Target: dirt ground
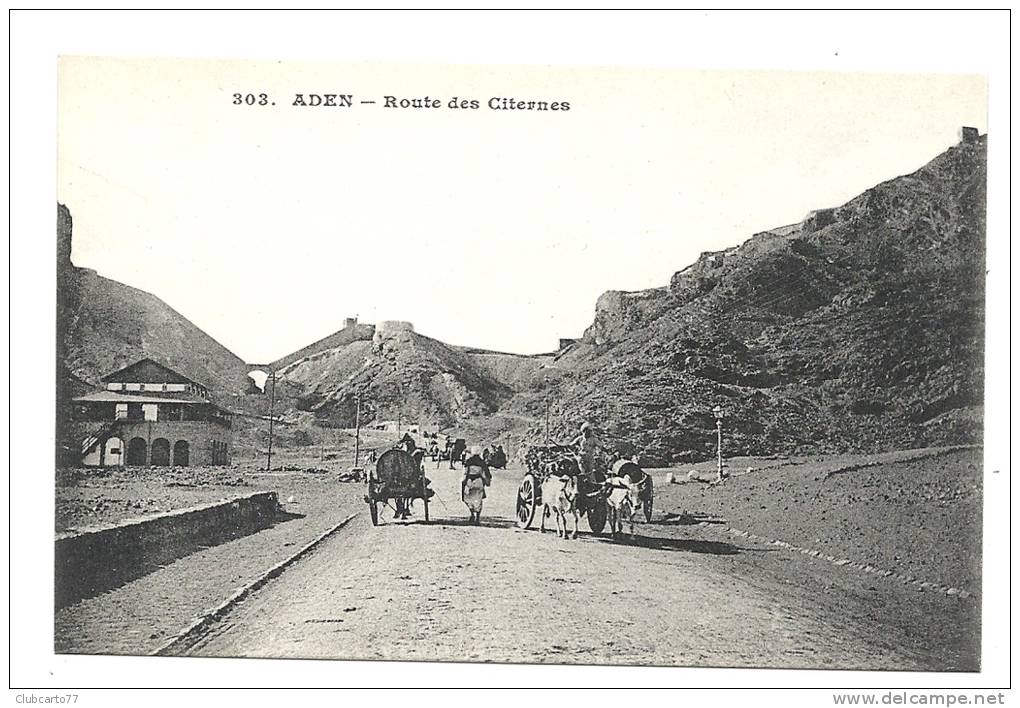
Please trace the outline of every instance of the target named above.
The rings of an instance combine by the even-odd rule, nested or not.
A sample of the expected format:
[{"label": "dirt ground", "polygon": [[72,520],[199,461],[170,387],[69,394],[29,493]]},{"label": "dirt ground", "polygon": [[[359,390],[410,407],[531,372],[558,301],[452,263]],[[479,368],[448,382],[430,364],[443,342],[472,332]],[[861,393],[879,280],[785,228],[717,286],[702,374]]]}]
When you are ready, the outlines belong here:
[{"label": "dirt ground", "polygon": [[57,471],[55,529],[59,533],[119,522],[128,519],[196,506],[263,490],[278,491],[281,503],[291,496],[302,498],[317,493],[323,485],[330,485],[343,468],[338,464],[322,463],[312,458],[275,463],[272,472],[266,472],[263,464],[250,463],[226,467],[71,469]]},{"label": "dirt ground", "polygon": [[[903,583],[782,549],[767,556],[748,556],[749,566],[757,566],[762,575],[806,585],[829,598],[835,612],[857,611],[865,622],[878,618],[885,627],[894,627],[917,646],[929,646],[945,670],[976,670],[979,664],[981,637],[981,569],[982,449],[955,450],[925,450],[866,455],[730,461],[730,477],[720,486],[700,484],[657,485],[655,528],[699,529],[710,538],[736,538],[725,530],[732,527],[883,570],[967,591],[969,597],[961,598]],[[714,476],[714,465],[695,466],[705,480]]]},{"label": "dirt ground", "polygon": [[[721,486],[693,483],[658,486],[659,508],[679,524],[705,520],[725,520],[730,526],[844,558],[848,558],[934,582],[979,593],[981,580],[982,451],[978,449],[909,451],[876,455],[834,456],[770,460],[742,458],[730,461],[728,471],[733,475]],[[712,479],[716,468],[711,465],[694,466],[702,479]],[[673,475],[686,482],[686,476],[672,469]]]},{"label": "dirt ground", "polygon": [[[517,529],[512,520],[520,469],[496,472],[480,528],[465,525],[466,510],[457,498],[457,472],[428,465],[438,495],[431,507],[434,524],[422,525],[420,505],[412,523],[371,526],[365,513],[231,612],[190,649],[196,655],[499,661],[974,671],[980,663],[980,555],[981,450],[907,452],[870,456],[729,460],[729,479],[717,486],[700,483],[666,484],[666,470],[655,470],[656,508],[651,524],[638,523],[636,537],[613,541],[584,534],[577,542]],[[362,485],[336,483],[334,473],[313,472],[315,461],[294,459],[268,475],[257,466],[193,471],[192,482],[217,481],[209,486],[176,487],[177,476],[146,471],[132,478],[110,477],[113,485],[89,476],[58,489],[64,500],[152,498],[158,504],[191,504],[258,488],[275,489],[293,518],[268,530],[193,554],[119,588],[60,611],[56,619],[56,649],[65,653],[148,653],[193,620],[351,512],[365,512]],[[771,545],[763,539],[775,539],[968,590],[969,597],[947,596]],[[711,479],[714,466],[696,465],[696,476]],[[760,536],[753,541],[729,532],[731,526]],[[687,468],[667,472],[686,481]]]},{"label": "dirt ground", "polygon": [[[889,578],[866,576],[819,559],[728,535],[720,518],[700,511],[702,522],[676,523],[685,494],[702,495],[692,486],[667,487],[659,476],[659,509],[651,524],[640,524],[636,537],[615,541],[586,534],[577,542],[514,528],[512,517],[519,471],[497,472],[481,527],[467,526],[464,507],[457,502],[456,472],[429,471],[439,495],[432,508],[433,523],[371,525],[364,516],[235,609],[190,648],[193,655],[413,660],[697,665],[894,670],[976,670],[979,664],[978,600],[915,591]],[[718,488],[720,500],[755,481],[753,474]]]}]

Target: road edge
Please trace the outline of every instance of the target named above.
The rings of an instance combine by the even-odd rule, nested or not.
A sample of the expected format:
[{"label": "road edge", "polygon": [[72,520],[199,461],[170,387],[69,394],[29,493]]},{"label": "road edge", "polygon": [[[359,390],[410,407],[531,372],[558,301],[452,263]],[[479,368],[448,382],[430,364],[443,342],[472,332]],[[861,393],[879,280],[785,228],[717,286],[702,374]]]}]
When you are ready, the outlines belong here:
[{"label": "road edge", "polygon": [[359,514],[355,513],[348,516],[304,546],[294,554],[275,565],[250,582],[237,590],[223,602],[199,616],[194,622],[151,653],[150,656],[176,656],[177,652],[193,644],[208,627],[218,621],[239,603],[278,576],[291,565],[309,553],[325,540],[345,526]]},{"label": "road edge", "polygon": [[880,577],[885,577],[913,587],[919,591],[931,590],[940,593],[965,599],[972,597],[979,599],[979,594],[973,591],[935,582],[924,581],[911,575],[881,568],[847,558],[840,558],[811,548],[798,546],[781,540],[759,535],[733,527],[728,527],[727,531],[733,535],[764,543],[825,561],[836,567],[846,567],[864,574],[874,575]]}]

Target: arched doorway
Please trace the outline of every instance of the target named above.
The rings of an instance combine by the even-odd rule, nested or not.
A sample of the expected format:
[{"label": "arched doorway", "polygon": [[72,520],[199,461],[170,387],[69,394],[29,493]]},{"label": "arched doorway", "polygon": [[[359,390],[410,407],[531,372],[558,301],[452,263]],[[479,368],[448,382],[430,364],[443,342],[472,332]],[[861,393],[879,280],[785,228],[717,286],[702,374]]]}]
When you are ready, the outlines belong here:
[{"label": "arched doorway", "polygon": [[123,441],[118,437],[114,436],[107,439],[105,444],[104,461],[104,466],[121,466],[124,462],[124,458]]},{"label": "arched doorway", "polygon": [[131,466],[144,466],[147,462],[147,444],[145,439],[140,437],[136,437],[131,439],[128,445],[126,465]]},{"label": "arched doorway", "polygon": [[184,440],[179,440],[174,444],[173,451],[173,466],[189,466],[189,443]]},{"label": "arched doorway", "polygon": [[162,438],[158,438],[152,442],[150,454],[151,458],[150,464],[154,466],[170,466],[170,442],[166,439]]}]

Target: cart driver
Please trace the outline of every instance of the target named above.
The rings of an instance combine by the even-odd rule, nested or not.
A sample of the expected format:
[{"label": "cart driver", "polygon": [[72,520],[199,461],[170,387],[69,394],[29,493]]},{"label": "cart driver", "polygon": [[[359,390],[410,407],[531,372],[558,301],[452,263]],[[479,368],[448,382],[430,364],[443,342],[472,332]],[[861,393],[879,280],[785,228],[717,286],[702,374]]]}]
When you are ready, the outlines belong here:
[{"label": "cart driver", "polygon": [[397,442],[397,447],[400,447],[410,454],[413,454],[417,448],[416,440],[408,433],[405,433],[403,437]]},{"label": "cart driver", "polygon": [[581,427],[580,434],[571,441],[571,445],[577,448],[581,457],[582,472],[589,481],[594,481],[595,454],[598,444],[592,427],[589,422],[584,422]]}]

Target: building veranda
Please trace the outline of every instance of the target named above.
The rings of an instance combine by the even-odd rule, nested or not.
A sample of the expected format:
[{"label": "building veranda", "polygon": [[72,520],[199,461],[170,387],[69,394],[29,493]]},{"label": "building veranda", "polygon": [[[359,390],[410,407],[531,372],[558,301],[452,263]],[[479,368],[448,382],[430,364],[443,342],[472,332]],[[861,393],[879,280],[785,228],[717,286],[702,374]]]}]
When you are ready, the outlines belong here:
[{"label": "building veranda", "polygon": [[81,464],[89,467],[228,465],[231,457],[231,413],[213,402],[204,386],[151,359],[143,359],[102,378],[105,389],[73,398],[73,417],[76,436],[80,442]]}]

